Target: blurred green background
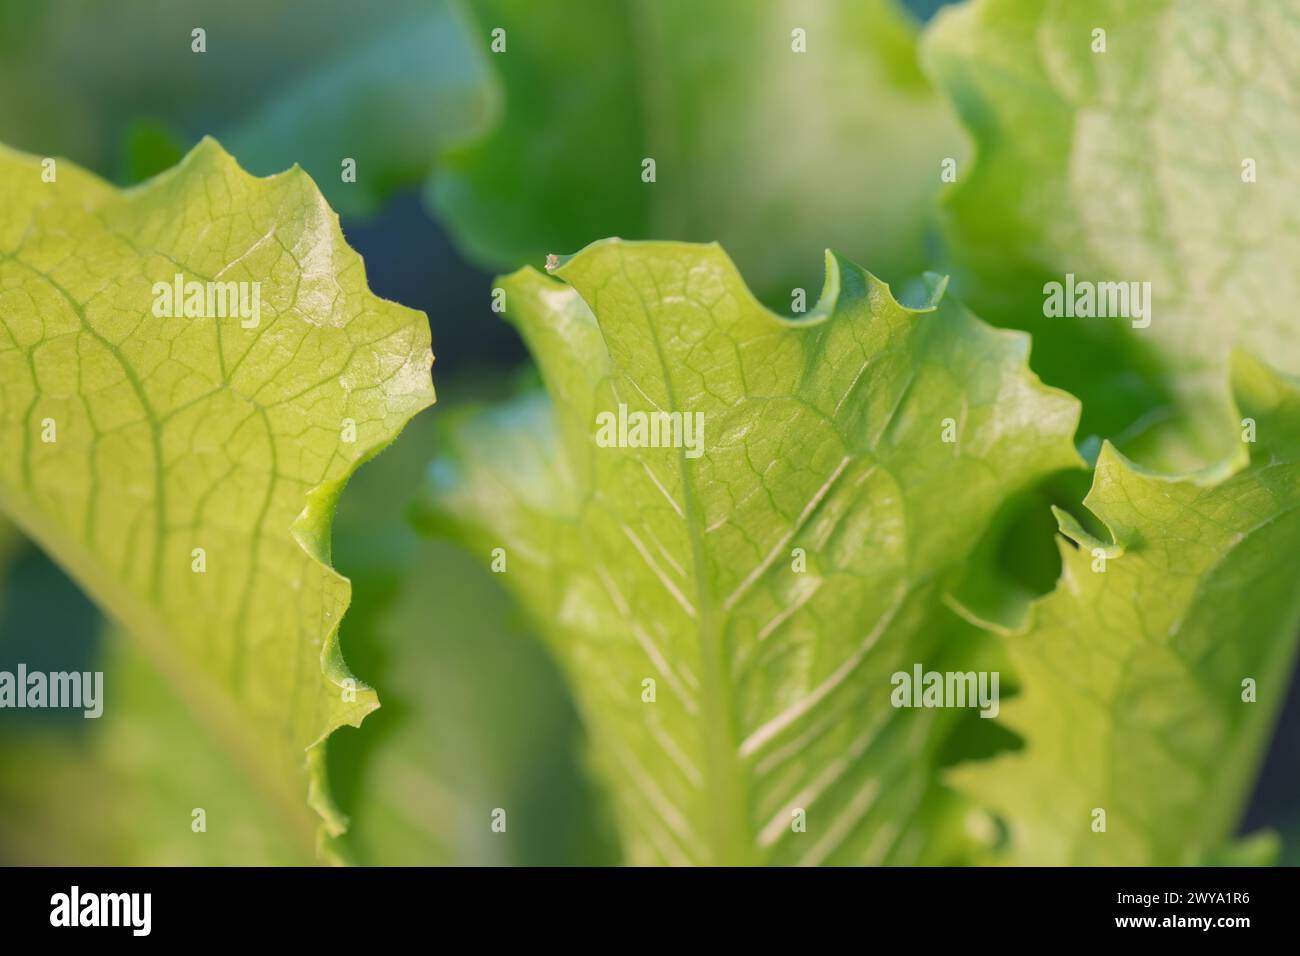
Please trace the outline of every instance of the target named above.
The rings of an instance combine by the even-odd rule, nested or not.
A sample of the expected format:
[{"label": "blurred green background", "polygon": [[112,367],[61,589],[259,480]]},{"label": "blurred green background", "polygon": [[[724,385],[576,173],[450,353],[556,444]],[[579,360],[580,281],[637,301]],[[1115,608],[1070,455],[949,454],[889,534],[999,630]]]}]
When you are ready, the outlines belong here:
[{"label": "blurred green background", "polygon": [[[584,735],[563,680],[492,579],[471,556],[414,534],[405,509],[437,445],[436,418],[457,405],[509,394],[529,364],[515,333],[488,309],[492,269],[519,266],[547,242],[563,253],[602,235],[607,213],[626,231],[667,231],[683,238],[714,238],[702,217],[733,215],[716,183],[705,181],[669,208],[642,209],[620,196],[599,196],[558,235],[542,234],[510,190],[532,191],[573,207],[560,175],[576,142],[588,153],[620,148],[582,120],[586,94],[619,96],[618,50],[605,51],[613,66],[588,49],[569,54],[563,30],[546,36],[555,57],[581,56],[600,82],[567,86],[537,62],[533,97],[571,96],[575,127],[556,134],[556,149],[527,170],[491,168],[496,227],[465,211],[464,195],[475,190],[473,152],[484,136],[502,136],[506,159],[511,135],[538,136],[525,122],[536,104],[508,100],[485,51],[484,18],[509,13],[547,30],[545,12],[524,4],[392,0],[363,7],[341,0],[122,2],[0,0],[0,143],[42,155],[64,156],[126,186],[171,166],[201,135],[215,134],[247,169],[265,175],[298,162],[312,174],[340,214],[348,241],[363,254],[373,291],[430,315],[439,405],[416,419],[394,446],[361,469],[343,497],[334,528],[334,565],[353,582],[353,601],[341,634],[351,670],[379,689],[383,706],[357,730],[344,728],[329,741],[329,767],[336,800],[353,821],[344,849],[355,862],[394,864],[595,864],[619,862],[619,850],[602,796],[586,772]],[[291,843],[271,810],[188,714],[185,705],[56,567],[0,518],[0,669],[105,670],[109,705],[98,722],[55,711],[0,712],[0,862],[10,864],[313,863],[312,848]],[[1283,834],[1284,862],[1300,863],[1300,697],[1294,685],[1241,832],[1272,826]],[[798,209],[767,209],[788,224],[796,272],[773,278],[762,249],[730,246],[748,277],[771,277],[771,288],[820,287],[820,247],[840,244],[811,197]],[[934,237],[922,221],[892,260],[865,238],[862,260],[887,278],[905,279],[934,253]],[[881,31],[863,44],[905,84],[917,84],[903,32]],[[189,811],[197,805],[224,822],[221,838],[190,834]],[[481,823],[494,806],[511,807],[509,833],[495,836]],[[698,42],[719,42],[729,27],[725,3]],[[879,205],[880,233],[897,234],[904,213]],[[339,183],[339,156],[357,158],[357,184]],[[200,58],[190,51],[193,27],[206,29],[208,49]],[[938,0],[908,3],[919,20],[933,14]],[[777,158],[756,155],[753,161],[778,179]],[[772,223],[758,218],[743,227],[760,236]],[[878,143],[880,157],[912,141]],[[770,126],[756,124],[749,134],[770,137]],[[706,156],[724,147],[693,143]]]}]

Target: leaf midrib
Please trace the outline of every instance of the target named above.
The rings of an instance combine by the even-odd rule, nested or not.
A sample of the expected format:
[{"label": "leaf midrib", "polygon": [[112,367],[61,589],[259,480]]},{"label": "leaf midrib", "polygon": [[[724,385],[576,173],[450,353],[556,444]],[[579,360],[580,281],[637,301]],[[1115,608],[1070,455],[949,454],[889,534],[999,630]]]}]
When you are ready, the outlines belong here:
[{"label": "leaf midrib", "polygon": [[[705,581],[706,549],[700,532],[702,511],[683,446],[677,448],[677,465],[682,485],[686,528],[689,536],[697,613],[697,638],[701,663],[701,706],[698,719],[705,752],[705,795],[711,818],[704,837],[713,865],[740,865],[756,863],[754,835],[749,826],[748,781],[740,761],[733,703],[734,697],[725,639],[720,628],[713,593]],[[649,320],[651,310],[638,291],[638,299],[659,366],[670,410],[679,408],[655,323]],[[618,245],[620,268],[631,289],[639,289],[627,269],[626,251]]]}]

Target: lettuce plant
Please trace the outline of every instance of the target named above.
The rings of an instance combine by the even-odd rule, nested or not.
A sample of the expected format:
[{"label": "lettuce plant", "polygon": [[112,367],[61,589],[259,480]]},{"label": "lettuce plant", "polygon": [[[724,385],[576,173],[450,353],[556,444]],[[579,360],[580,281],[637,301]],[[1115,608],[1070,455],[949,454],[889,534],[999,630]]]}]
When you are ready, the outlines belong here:
[{"label": "lettuce plant", "polygon": [[[1071,512],[1058,511],[1062,570],[1056,588],[1033,605],[1025,626],[1006,640],[1023,693],[1005,706],[1004,721],[1025,740],[1024,750],[959,768],[954,777],[961,788],[1010,821],[1014,861],[1041,864],[1196,864],[1239,852],[1228,845],[1294,668],[1300,613],[1300,570],[1288,558],[1300,545],[1300,392],[1296,381],[1239,358],[1233,375],[1238,411],[1255,422],[1262,436],[1251,448],[1249,465],[1211,484],[1149,473],[1107,444],[1100,453],[1084,508],[1104,525],[1101,538],[1089,532]],[[1106,838],[1079,824],[1098,809],[1107,812]]]},{"label": "lettuce plant", "polygon": [[[556,270],[572,292],[525,273],[500,282],[549,392],[457,424],[448,457],[432,470],[434,527],[448,527],[486,558],[496,548],[514,562],[506,577],[570,671],[638,858],[740,862],[986,859],[1044,863],[1190,863],[1269,852],[1266,843],[1232,846],[1234,828],[1292,670],[1299,613],[1293,551],[1295,389],[1287,313],[1292,190],[1283,176],[1257,177],[1288,139],[1287,119],[1267,120],[1287,75],[1271,38],[1291,30],[1286,12],[1250,24],[1212,4],[1069,5],[990,0],[944,11],[925,37],[926,66],[972,130],[976,151],[944,195],[945,231],[960,288],[997,322],[1030,330],[1044,354],[1034,366],[1084,399],[1080,446],[1093,469],[1087,497],[1056,490],[1060,579],[1041,597],[1013,583],[993,556],[1034,536],[1021,489],[1072,463],[1064,453],[1026,474],[1014,470],[1035,460],[1023,444],[1006,460],[975,455],[999,480],[969,503],[970,478],[942,454],[941,423],[970,421],[923,386],[935,358],[891,345],[879,320],[880,352],[830,346],[844,267],[833,257],[822,306],[804,320],[738,319],[757,308],[742,284],[710,279],[716,252],[634,245],[590,248]],[[887,775],[889,727],[915,727],[923,718],[886,709],[886,674],[901,662],[969,650],[968,625],[996,635],[1020,690],[1001,722],[1021,739],[1018,748],[974,755],[962,728],[937,724],[908,746],[912,787]],[[867,623],[822,610],[827,557],[853,535],[864,550],[897,548],[930,590],[919,644],[904,615],[864,651],[842,635],[872,633]],[[661,449],[593,447],[599,414],[629,403],[668,414],[704,411],[713,431],[699,460]],[[810,409],[896,482],[902,520],[853,523],[852,510],[815,496],[858,459],[825,452]],[[1050,281],[1074,282],[1144,280],[1157,290],[1144,321],[1050,318],[1043,299]],[[1007,833],[960,847],[937,841],[923,786],[995,812]],[[925,480],[923,495],[883,460],[871,436],[892,435],[916,408],[928,415],[902,456]],[[844,406],[807,399],[807,391],[841,373],[865,382]],[[892,607],[891,579],[877,571],[854,583],[862,608]],[[1027,442],[1051,424],[1067,439],[1074,425],[1039,410],[1005,428]],[[770,607],[751,611],[730,597],[747,571],[774,592]],[[1222,90],[1230,89],[1261,119],[1252,138],[1239,137]],[[1249,87],[1225,57],[1203,70],[1208,50],[1228,47],[1239,61],[1272,65]],[[921,541],[950,532],[943,569],[926,564]],[[650,706],[634,693],[638,669],[669,687]],[[799,842],[788,818],[802,809],[820,836]],[[957,395],[973,388],[968,367],[945,359]],[[897,403],[853,405],[906,381]],[[778,519],[765,527],[749,515],[763,503]],[[695,681],[653,672],[678,662]],[[797,547],[810,561],[804,578],[788,552]],[[643,500],[638,469],[656,478]],[[912,316],[920,340],[932,319]],[[595,581],[571,583],[579,567]],[[716,680],[699,679],[711,659]]]},{"label": "lettuce plant", "polygon": [[[527,269],[502,282],[518,326],[537,358],[553,404],[527,396],[519,405],[464,424],[455,437],[456,455],[438,474],[437,500],[445,518],[463,525],[480,554],[502,548],[506,576],[569,669],[601,759],[614,784],[633,859],[639,862],[910,862],[926,858],[937,795],[934,761],[951,719],[879,707],[890,673],[913,662],[973,655],[979,640],[943,601],[1005,497],[1078,460],[1071,442],[1078,404],[1043,385],[1026,369],[1027,336],[990,329],[948,300],[936,279],[922,309],[902,307],[882,282],[845,260],[829,255],[827,287],[811,317],[785,321],[760,306],[718,246],[613,242],[594,245],[553,270],[568,286]],[[590,436],[597,410],[625,406],[702,416],[707,428],[700,456],[676,447],[597,448]],[[792,839],[791,818],[801,812],[818,822],[813,839]]]},{"label": "lettuce plant", "polygon": [[[1021,491],[1081,462],[1071,443],[1079,405],[1027,371],[1028,339],[987,327],[947,299],[935,281],[925,308],[903,308],[874,276],[830,255],[826,291],[810,317],[783,320],[758,304],[718,247],[610,242],[596,244],[553,269],[562,283],[527,269],[501,281],[516,323],[539,363],[549,399],[535,394],[457,422],[447,459],[434,466],[430,520],[494,560],[567,669],[618,802],[625,841],[635,862],[786,863],[948,862],[989,848],[946,841],[944,819],[970,811],[947,783],[1007,820],[1011,837],[999,855],[1026,863],[1202,862],[1224,849],[1289,675],[1300,612],[1295,569],[1276,559],[1297,544],[1297,386],[1254,363],[1238,366],[1241,409],[1264,434],[1243,471],[1212,485],[1144,473],[1107,444],[1078,513],[1102,524],[1103,539],[1061,510],[1061,576],[1053,592],[1006,618],[1005,589],[982,541]],[[1006,724],[1024,737],[1025,749],[944,771],[945,742],[964,731],[958,718],[890,707],[890,676],[917,663],[964,672],[992,652],[979,629],[1002,632],[1022,694],[1007,705]],[[601,410],[631,405],[670,415],[702,414],[708,432],[701,453],[644,440],[606,448],[592,438]],[[1106,838],[1093,829],[1097,809],[1107,814]]]},{"label": "lettuce plant", "polygon": [[[495,403],[464,401],[382,459],[359,538],[373,551],[357,580],[377,589],[349,620],[396,659],[378,694],[344,666],[339,630],[351,588],[331,565],[331,520],[349,477],[433,400],[425,317],[374,296],[329,204],[302,170],[255,180],[210,138],[144,186],[120,191],[71,164],[0,150],[0,509],[114,618],[112,705],[85,760],[23,739],[0,765],[0,802],[25,791],[30,819],[87,789],[122,795],[111,818],[131,839],[64,831],[93,862],[526,861],[530,852],[494,834],[539,828],[517,802],[544,772],[528,749],[549,731],[530,672],[546,665],[513,642],[520,626],[535,632],[561,669],[590,738],[591,773],[608,795],[625,861],[640,864],[1189,864],[1273,860],[1270,835],[1239,837],[1239,820],[1294,668],[1300,616],[1300,365],[1294,341],[1295,189],[1283,163],[1293,142],[1295,0],[1243,15],[1208,0],[1078,4],[977,0],[943,11],[921,36],[890,2],[827,1],[796,12],[774,4],[582,2],[569,12],[487,1],[393,5],[343,57],[295,51],[272,69],[276,93],[251,112],[232,95],[213,119],[253,169],[279,168],[291,142],[339,209],[361,214],[413,183],[472,259],[511,269],[490,291],[533,355],[540,379]],[[387,686],[401,709],[372,760],[351,761],[336,801],[326,741],[375,709]],[[442,543],[420,545],[393,529],[404,471],[421,471],[437,445],[412,511],[420,530],[455,541],[505,588],[520,619]],[[0,121],[38,139],[68,135],[102,166],[108,134],[93,123],[49,123],[21,102],[0,104]],[[238,824],[202,851],[162,824],[200,789],[214,817]],[[936,706],[920,688],[929,673],[1001,677],[981,706]],[[68,101],[67,115],[111,114],[140,98],[128,87]],[[585,791],[545,826],[604,832]],[[810,305],[800,276],[825,246],[825,288]],[[338,177],[338,153],[359,155],[357,183]],[[214,22],[236,34],[248,11],[238,3]],[[214,75],[179,69],[197,100]],[[442,68],[414,76],[431,49]],[[0,525],[0,563],[16,537]],[[40,784],[22,792],[18,760]]]},{"label": "lettuce plant", "polygon": [[70,164],[0,152],[0,279],[4,339],[0,340],[0,423],[7,452],[0,466],[0,502],[23,530],[65,566],[144,648],[310,842],[313,818],[334,834],[345,826],[327,791],[323,742],[335,727],[358,722],[376,706],[375,693],[347,672],[336,635],[349,597],[349,584],[329,567],[329,522],[336,498],[354,467],[391,441],[409,416],[431,403],[429,331],[421,315],[370,295],[361,260],[345,245],[335,216],[300,170],[262,181],[249,177],[212,141],[204,141],[178,167],[139,189],[121,192]]}]

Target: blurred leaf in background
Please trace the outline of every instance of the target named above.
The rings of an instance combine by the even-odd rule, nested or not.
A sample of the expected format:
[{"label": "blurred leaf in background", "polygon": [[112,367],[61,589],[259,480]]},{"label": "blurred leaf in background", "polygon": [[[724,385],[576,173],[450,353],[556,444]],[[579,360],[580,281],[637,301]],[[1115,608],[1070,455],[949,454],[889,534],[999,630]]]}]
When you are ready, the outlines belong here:
[{"label": "blurred leaf in background", "polygon": [[[1045,378],[1084,400],[1084,431],[1113,439],[1144,465],[1184,472],[1241,452],[1227,369],[1230,349],[1240,346],[1286,372],[1300,372],[1300,340],[1295,333],[1295,303],[1300,297],[1300,182],[1292,159],[1300,145],[1294,50],[1300,45],[1300,2],[1285,0],[1240,9],[1212,0],[1098,0],[1088,3],[1043,3],[1038,0],[979,0],[941,12],[926,31],[926,66],[960,114],[976,143],[975,160],[945,197],[947,231],[957,268],[954,286],[990,319],[1034,332],[1036,366]],[[1063,280],[1068,272],[1081,281],[1148,282],[1149,327],[1118,318],[1045,318],[1044,283]]]},{"label": "blurred leaf in background", "polygon": [[[300,164],[311,174],[336,210],[345,215],[372,212],[394,189],[424,181],[440,151],[490,120],[494,112],[495,90],[484,63],[485,51],[470,40],[458,8],[445,0],[393,0],[361,10],[346,0],[293,0],[272,4],[251,0],[99,3],[94,0],[0,0],[0,88],[25,92],[0,98],[0,142],[41,155],[64,155],[104,175],[151,175],[165,165],[140,166],[143,134],[155,143],[174,143],[182,153],[205,135],[217,135],[251,173],[266,175]],[[346,156],[357,161],[357,183],[342,183],[341,163]],[[192,51],[192,30],[204,29],[206,52]]]},{"label": "blurred leaf in background", "polygon": [[[186,148],[204,134],[215,134],[254,173],[269,174],[299,162],[345,218],[374,212],[393,191],[433,177],[429,192],[437,212],[472,259],[489,269],[541,262],[546,253],[571,252],[600,237],[721,240],[765,298],[788,309],[792,287],[808,282],[828,245],[866,263],[886,279],[900,280],[925,268],[930,201],[940,187],[940,159],[962,157],[962,141],[947,107],[928,85],[916,61],[917,26],[894,0],[823,0],[819,3],[574,0],[560,8],[495,0],[397,0],[368,9],[363,17],[345,0],[300,0],[274,5],[237,0],[219,5],[187,0],[154,7],[60,0],[34,7],[19,0],[0,0],[0,17],[11,39],[0,62],[0,83],[31,94],[0,101],[0,135],[19,148],[70,156],[107,176],[157,171],[139,163],[145,146]],[[191,29],[206,29],[206,53],[191,52]],[[356,183],[341,182],[341,161],[356,159]],[[642,162],[656,161],[655,183],[642,182]],[[491,52],[494,30],[504,30],[505,52]]]},{"label": "blurred leaf in background", "polygon": [[[230,127],[229,146],[254,172],[271,173],[297,162],[313,175],[339,214],[350,217],[373,212],[397,189],[423,182],[444,150],[483,129],[497,117],[498,89],[486,62],[486,47],[470,31],[457,3],[427,0],[411,9],[389,2],[365,10],[366,21],[377,13],[391,26],[379,31],[372,23],[366,39],[353,42],[340,56],[323,60],[268,95],[265,101]],[[343,183],[340,164],[344,157],[356,159],[356,185]],[[353,24],[360,15],[353,4],[342,4],[345,11],[333,19]]]},{"label": "blurred leaf in background", "polygon": [[[381,709],[368,717],[363,731],[337,734],[330,741],[331,784],[353,824],[345,840],[356,862],[403,864],[597,864],[618,862],[618,853],[603,801],[586,779],[586,739],[552,658],[530,637],[498,582],[474,557],[447,543],[423,541],[411,528],[407,513],[440,430],[435,416],[420,416],[400,441],[357,473],[342,501],[335,522],[335,558],[354,584],[354,600],[341,632],[351,666],[381,689]],[[509,379],[481,374],[439,385],[458,400],[439,409],[455,415],[455,405],[504,393]],[[507,812],[507,832],[491,832],[491,814],[498,806]]]},{"label": "blurred leaf in background", "polygon": [[[489,57],[503,87],[503,116],[473,143],[451,149],[431,188],[435,209],[471,257],[495,269],[541,263],[547,253],[572,253],[600,237],[721,241],[764,300],[788,311],[793,286],[819,287],[817,270],[827,246],[866,264],[885,279],[900,280],[926,267],[925,242],[932,199],[940,187],[941,157],[962,155],[962,136],[916,64],[916,26],[893,0],[825,0],[817,3],[578,0],[559,6],[488,0],[470,5],[483,44],[492,30],[503,29],[506,51]],[[655,182],[642,181],[645,159],[655,160]]]}]

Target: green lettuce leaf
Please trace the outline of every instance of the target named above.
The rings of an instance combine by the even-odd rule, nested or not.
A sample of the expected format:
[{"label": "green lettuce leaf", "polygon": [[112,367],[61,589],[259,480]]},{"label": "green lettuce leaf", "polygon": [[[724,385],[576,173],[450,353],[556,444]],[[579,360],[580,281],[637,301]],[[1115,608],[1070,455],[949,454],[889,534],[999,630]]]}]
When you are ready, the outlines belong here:
[{"label": "green lettuce leaf", "polygon": [[[943,600],[1002,505],[1018,490],[1079,463],[1071,442],[1079,408],[1072,398],[1043,386],[1027,369],[1028,337],[987,327],[942,296],[943,281],[930,277],[930,302],[919,308],[902,307],[879,279],[828,252],[826,288],[806,321],[784,320],[759,305],[719,246],[606,240],[557,265],[558,281],[526,269],[502,280],[508,311],[538,361],[548,392],[462,418],[434,469],[429,526],[454,533],[501,574],[563,663],[593,739],[596,759],[612,789],[629,860],[634,863],[889,862],[948,859],[948,821],[962,808],[934,780],[942,742],[961,719],[952,711],[892,709],[891,673],[977,658],[990,643]],[[597,416],[620,407],[704,416],[700,447],[597,447]],[[794,830],[798,810],[806,812],[806,833]]]},{"label": "green lettuce leaf", "polygon": [[[1065,3],[1034,0],[978,0],[942,11],[928,29],[924,44],[927,69],[952,101],[974,137],[975,160],[947,195],[948,230],[958,267],[957,288],[983,316],[1034,332],[1037,370],[1084,400],[1085,429],[1114,439],[1145,463],[1173,471],[1217,461],[1234,450],[1227,362],[1231,348],[1241,346],[1286,372],[1300,372],[1300,341],[1294,333],[1294,304],[1300,297],[1300,241],[1293,156],[1300,140],[1300,113],[1293,108],[1296,74],[1292,53],[1300,39],[1300,6],[1293,0],[1261,5],[1248,16],[1215,0]],[[1063,281],[1067,272],[1084,281],[1150,281],[1152,302],[1149,328],[1135,328],[1123,318],[1044,318],[1044,282]],[[1246,182],[1245,161],[1253,161],[1256,181]]]},{"label": "green lettuce leaf", "polygon": [[315,839],[285,807],[275,804],[186,705],[177,688],[169,686],[141,648],[120,633],[106,634],[104,659],[93,666],[104,671],[109,702],[101,719],[56,727],[35,727],[22,731],[8,724],[0,736],[0,851],[7,864],[84,866],[311,865],[316,859]]},{"label": "green lettuce leaf", "polygon": [[[788,302],[828,244],[873,267],[895,281],[922,271],[930,201],[939,187],[941,158],[962,155],[955,122],[929,87],[916,62],[916,28],[892,0],[832,0],[793,7],[745,0],[635,2],[631,0],[578,0],[558,9],[543,5],[487,0],[470,6],[484,50],[496,29],[504,30],[505,51],[488,56],[503,86],[504,116],[478,141],[448,151],[432,182],[433,205],[467,253],[494,268],[513,268],[559,249],[577,249],[602,236],[723,242],[765,300]],[[793,52],[795,29],[804,30],[807,53]],[[655,160],[655,182],[642,181],[645,158]]]},{"label": "green lettuce leaf", "polygon": [[[578,763],[579,726],[558,674],[542,646],[523,633],[494,577],[454,544],[419,540],[405,516],[409,498],[422,478],[437,419],[418,415],[398,442],[358,472],[342,497],[332,527],[334,564],[352,581],[352,599],[340,633],[352,667],[382,688],[384,706],[355,731],[346,727],[328,739],[331,792],[352,823],[332,848],[350,863],[379,865],[606,864],[616,861],[604,816]],[[295,843],[277,808],[239,769],[136,646],[116,632],[103,642],[102,662],[115,704],[98,721],[26,711],[0,719],[0,858],[7,863],[75,865],[303,865],[313,861],[314,847]],[[51,600],[63,611],[79,603],[74,585],[33,555],[6,581],[0,548],[0,669],[11,670],[18,659],[53,670],[80,670],[73,637],[81,622],[51,615]],[[439,389],[452,396],[482,392],[483,375]],[[23,654],[24,636],[44,632],[40,661]],[[490,813],[498,806],[509,811],[508,832],[493,832]],[[205,832],[194,831],[195,807],[205,810]],[[84,810],[87,793],[94,793],[94,813]]]},{"label": "green lettuce leaf", "polygon": [[[1033,607],[1028,628],[1005,639],[1024,691],[1002,708],[1005,725],[1025,738],[1026,748],[953,771],[960,787],[1004,816],[1010,824],[1010,860],[1037,865],[1202,865],[1227,850],[1294,671],[1300,613],[1300,567],[1286,557],[1300,552],[1300,387],[1240,355],[1234,365],[1238,407],[1258,428],[1248,467],[1211,485],[1144,472],[1108,445],[1102,450],[1085,506],[1104,527],[1091,534],[1070,512],[1058,511],[1063,569],[1058,587]],[[1105,811],[1105,832],[1093,830],[1095,810]]]},{"label": "green lettuce leaf", "polygon": [[[348,603],[349,583],[329,567],[329,515],[350,473],[432,400],[428,329],[424,316],[370,295],[361,261],[345,244],[335,216],[308,177],[298,169],[263,181],[249,176],[214,141],[204,140],[177,168],[138,188],[120,192],[65,161],[49,183],[40,159],[0,150],[0,442],[14,451],[0,460],[0,507],[134,637],[229,752],[308,839],[315,828],[304,794],[334,835],[346,824],[329,799],[322,741],[341,724],[356,724],[377,705],[374,692],[349,675],[336,642],[339,622]],[[257,292],[260,307],[230,318],[158,317],[156,283],[172,286],[178,274],[185,282],[243,282],[247,305]]]}]

